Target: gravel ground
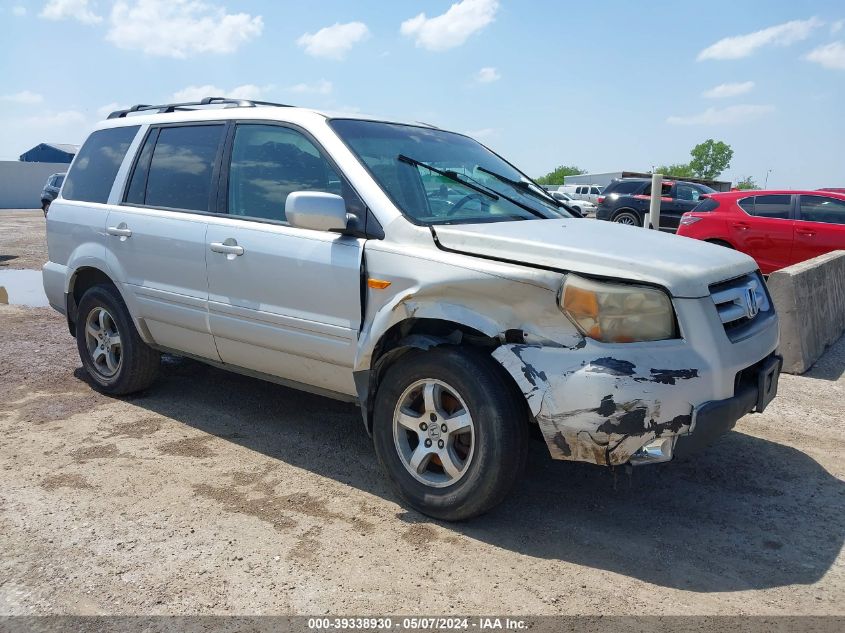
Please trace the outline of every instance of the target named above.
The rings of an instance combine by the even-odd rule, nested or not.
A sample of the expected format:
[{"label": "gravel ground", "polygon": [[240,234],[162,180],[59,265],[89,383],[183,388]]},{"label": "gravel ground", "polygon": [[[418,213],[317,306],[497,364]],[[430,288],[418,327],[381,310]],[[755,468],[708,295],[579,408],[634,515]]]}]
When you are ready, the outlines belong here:
[{"label": "gravel ground", "polygon": [[[525,479],[503,505],[484,517],[462,524],[439,523],[403,507],[385,482],[356,408],[174,357],[164,358],[162,378],[145,394],[119,400],[98,394],[89,386],[62,317],[46,308],[0,307],[0,614],[460,614],[845,614],[845,418],[845,340],[841,340],[804,377],[782,376],[779,398],[761,415],[748,416],[708,451],[688,461],[626,471],[550,460],[542,443],[533,445]],[[43,220],[0,212],[0,257],[19,256],[1,263],[42,262]],[[11,241],[11,222],[21,236]]]},{"label": "gravel ground", "polygon": [[0,209],[0,270],[7,269],[34,269],[39,270],[47,260],[44,231],[45,219],[41,210]]}]

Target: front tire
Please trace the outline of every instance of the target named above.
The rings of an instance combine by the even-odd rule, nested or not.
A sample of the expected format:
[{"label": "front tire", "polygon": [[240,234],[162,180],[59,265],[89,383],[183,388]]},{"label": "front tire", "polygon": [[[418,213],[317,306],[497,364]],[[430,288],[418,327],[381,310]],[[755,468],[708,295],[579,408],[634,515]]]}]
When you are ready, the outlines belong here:
[{"label": "front tire", "polygon": [[612,221],[620,224],[639,227],[642,227],[642,222],[639,217],[635,212],[629,210],[625,210],[614,215]]},{"label": "front tire", "polygon": [[76,331],[77,347],[83,366],[99,391],[113,395],[125,395],[145,389],[156,379],[160,362],[160,355],[141,340],[128,311],[116,288],[112,285],[103,284],[92,287],[85,292],[79,303],[77,314]]},{"label": "front tire", "polygon": [[514,388],[499,365],[489,356],[471,348],[441,347],[427,351],[407,354],[390,367],[379,386],[375,402],[373,432],[375,450],[382,466],[404,500],[422,513],[443,520],[463,520],[482,514],[503,500],[518,478],[525,461],[528,425],[520,394]]}]

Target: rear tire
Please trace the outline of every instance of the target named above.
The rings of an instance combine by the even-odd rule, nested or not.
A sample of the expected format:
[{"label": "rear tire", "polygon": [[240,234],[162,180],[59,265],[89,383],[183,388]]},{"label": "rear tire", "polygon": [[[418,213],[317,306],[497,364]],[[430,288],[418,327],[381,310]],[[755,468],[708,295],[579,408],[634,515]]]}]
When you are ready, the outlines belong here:
[{"label": "rear tire", "polygon": [[159,371],[160,354],[144,343],[140,338],[127,308],[116,288],[108,283],[90,287],[81,298],[77,312],[76,335],[78,350],[83,366],[99,391],[113,395],[125,395],[146,389],[155,379]]},{"label": "rear tire", "polygon": [[42,201],[42,210],[45,216],[46,216],[49,210],[50,205],[50,201]]},{"label": "rear tire", "polygon": [[628,210],[624,210],[615,214],[612,219],[612,222],[631,226],[642,227],[642,222],[638,215],[633,211]]},{"label": "rear tire", "polygon": [[379,460],[401,497],[420,512],[439,519],[454,521],[467,519],[484,513],[502,501],[517,480],[526,460],[528,426],[521,398],[499,365],[489,356],[471,348],[439,347],[429,351],[407,354],[389,368],[378,389],[375,401],[373,431],[374,446]]}]

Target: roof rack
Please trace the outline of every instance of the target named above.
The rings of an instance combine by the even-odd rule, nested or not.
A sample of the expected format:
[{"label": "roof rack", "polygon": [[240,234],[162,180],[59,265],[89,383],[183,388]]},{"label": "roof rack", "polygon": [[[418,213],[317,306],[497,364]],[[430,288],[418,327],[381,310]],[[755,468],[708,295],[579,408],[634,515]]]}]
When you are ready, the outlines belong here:
[{"label": "roof rack", "polygon": [[221,105],[225,108],[238,107],[252,107],[263,106],[286,107],[295,107],[288,104],[244,99],[235,99],[220,97],[207,97],[199,101],[156,105],[138,104],[126,109],[115,111],[109,114],[108,119],[120,118],[124,118],[131,113],[153,111],[157,113],[170,113],[178,111],[183,111],[192,110],[206,106],[212,106]]}]

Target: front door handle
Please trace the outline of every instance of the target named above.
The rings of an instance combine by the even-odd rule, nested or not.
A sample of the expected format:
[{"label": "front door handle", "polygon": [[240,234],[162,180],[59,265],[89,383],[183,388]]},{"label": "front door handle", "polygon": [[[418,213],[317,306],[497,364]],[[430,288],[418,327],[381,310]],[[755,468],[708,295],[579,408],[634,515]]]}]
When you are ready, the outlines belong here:
[{"label": "front door handle", "polygon": [[126,238],[130,237],[132,235],[132,231],[129,229],[125,223],[122,223],[116,227],[107,227],[106,232],[110,235]]},{"label": "front door handle", "polygon": [[803,236],[812,237],[816,234],[814,233],[816,232],[808,230],[804,229],[796,229],[796,233],[799,235]]},{"label": "front door handle", "polygon": [[240,256],[244,254],[244,250],[243,247],[238,245],[236,240],[229,238],[222,242],[214,242],[210,243],[210,247],[211,251],[232,256]]}]

